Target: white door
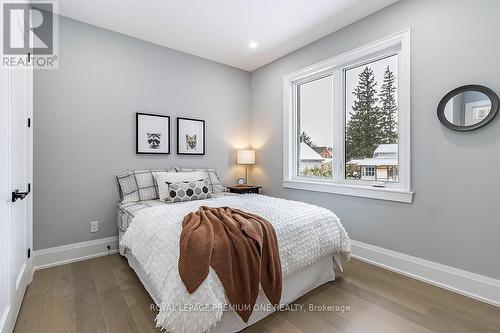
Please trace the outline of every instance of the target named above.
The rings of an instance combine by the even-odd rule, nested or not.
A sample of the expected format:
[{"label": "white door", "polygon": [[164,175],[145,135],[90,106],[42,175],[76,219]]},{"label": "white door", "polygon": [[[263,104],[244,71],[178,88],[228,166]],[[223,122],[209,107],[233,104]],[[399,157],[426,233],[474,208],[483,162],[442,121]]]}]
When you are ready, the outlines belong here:
[{"label": "white door", "polygon": [[24,69],[0,69],[0,101],[1,105],[0,118],[0,152],[1,156],[0,165],[1,192],[0,197],[0,287],[0,333],[11,332],[13,328],[27,285],[32,280],[32,258],[28,258],[28,252],[31,248],[32,240],[32,193],[13,195],[14,191],[27,192],[32,182],[32,140],[31,127],[28,127],[28,121],[32,116],[32,70]]}]

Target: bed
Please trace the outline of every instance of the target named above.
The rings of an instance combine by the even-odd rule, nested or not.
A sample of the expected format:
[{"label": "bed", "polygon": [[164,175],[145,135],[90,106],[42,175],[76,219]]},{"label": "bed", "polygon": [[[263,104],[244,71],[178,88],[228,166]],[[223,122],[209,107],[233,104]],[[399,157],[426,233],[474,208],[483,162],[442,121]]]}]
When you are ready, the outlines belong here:
[{"label": "bed", "polygon": [[156,319],[158,325],[173,333],[180,332],[237,332],[273,313],[277,309],[273,308],[261,290],[255,308],[248,323],[244,323],[233,310],[229,309],[222,285],[211,268],[207,278],[196,292],[188,294],[178,276],[177,265],[182,217],[202,205],[214,207],[228,206],[257,214],[272,222],[277,235],[283,274],[283,285],[281,305],[287,305],[311,290],[325,283],[335,279],[335,269],[341,269],[342,261],[349,258],[350,241],[338,218],[329,210],[307,204],[255,194],[240,195],[221,192],[215,192],[213,198],[179,203],[165,203],[156,199],[121,203],[117,210],[117,223],[119,231],[119,244],[120,252],[127,260],[157,305],[159,313]]}]

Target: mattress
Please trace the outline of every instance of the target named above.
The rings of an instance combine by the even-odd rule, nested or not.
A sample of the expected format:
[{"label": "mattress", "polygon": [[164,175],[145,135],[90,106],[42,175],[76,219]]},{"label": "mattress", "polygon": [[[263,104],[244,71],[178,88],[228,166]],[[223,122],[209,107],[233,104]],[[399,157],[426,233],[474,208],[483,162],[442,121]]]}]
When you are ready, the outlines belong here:
[{"label": "mattress", "polygon": [[[174,203],[166,203],[157,199],[155,200],[150,200],[135,202],[120,203],[117,208],[117,220],[116,220],[119,231],[124,232],[126,231],[132,220],[139,212],[147,208],[160,205],[173,205],[182,204],[182,202]],[[213,198],[236,195],[236,194],[225,192],[221,193],[214,193]]]},{"label": "mattress", "polygon": [[[337,267],[337,261],[331,256],[324,256],[314,263],[303,268],[284,278],[283,281],[281,304],[288,305],[303,295],[316,288],[328,282],[335,280],[335,270]],[[238,315],[233,311],[225,311],[221,320],[216,326],[209,330],[209,333],[225,333],[238,332],[275,312],[270,306],[270,304],[262,290],[260,290],[256,303],[256,309],[251,316],[248,323],[244,323]],[[145,272],[135,258],[129,254],[125,254],[131,268],[135,271],[138,277],[153,300],[157,305],[160,304],[158,295],[152,284],[149,280]]]},{"label": "mattress", "polygon": [[[117,208],[116,213],[116,221],[119,233],[119,253],[123,255],[127,254],[127,249],[121,245],[120,240],[130,224],[133,218],[141,211],[148,208],[156,206],[165,205],[172,205],[183,204],[183,202],[171,203],[166,203],[157,199],[155,200],[149,200],[134,202],[120,203]],[[226,192],[220,193],[213,193],[213,198],[216,198],[226,196],[233,196],[238,194]]]}]

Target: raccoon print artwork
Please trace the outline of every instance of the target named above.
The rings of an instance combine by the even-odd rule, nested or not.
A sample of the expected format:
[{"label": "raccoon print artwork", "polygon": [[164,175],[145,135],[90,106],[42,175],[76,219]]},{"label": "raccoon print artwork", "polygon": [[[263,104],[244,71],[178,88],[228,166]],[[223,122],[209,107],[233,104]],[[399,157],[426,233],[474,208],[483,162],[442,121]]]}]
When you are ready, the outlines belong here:
[{"label": "raccoon print artwork", "polygon": [[147,133],[147,141],[150,146],[151,149],[158,149],[160,145],[161,141],[160,139],[161,135],[161,133]]},{"label": "raccoon print artwork", "polygon": [[197,141],[197,135],[195,134],[191,136],[187,134],[186,135],[186,148],[187,150],[191,150],[196,149]]}]

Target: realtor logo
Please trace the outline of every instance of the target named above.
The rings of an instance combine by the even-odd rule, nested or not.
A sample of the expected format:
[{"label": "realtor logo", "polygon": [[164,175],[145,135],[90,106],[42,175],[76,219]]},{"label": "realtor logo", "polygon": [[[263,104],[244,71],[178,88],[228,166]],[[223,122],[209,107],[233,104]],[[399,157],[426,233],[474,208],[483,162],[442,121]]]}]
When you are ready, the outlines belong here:
[{"label": "realtor logo", "polygon": [[42,2],[6,2],[2,3],[2,45],[3,49],[2,56],[2,68],[24,68],[31,67],[39,69],[57,69],[57,16],[55,11],[58,3],[50,1]]}]

